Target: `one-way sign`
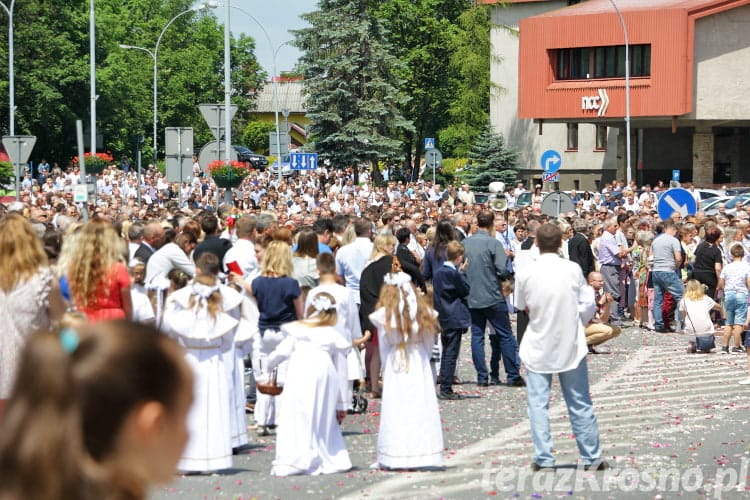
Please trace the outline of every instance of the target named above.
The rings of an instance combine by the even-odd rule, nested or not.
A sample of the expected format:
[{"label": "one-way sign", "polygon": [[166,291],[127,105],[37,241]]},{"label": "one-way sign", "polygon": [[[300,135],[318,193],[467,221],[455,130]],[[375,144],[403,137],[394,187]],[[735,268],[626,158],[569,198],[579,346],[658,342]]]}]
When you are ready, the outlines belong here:
[{"label": "one-way sign", "polygon": [[318,157],[317,153],[293,153],[289,155],[290,159],[290,166],[291,170],[313,170],[317,169],[318,161]]}]

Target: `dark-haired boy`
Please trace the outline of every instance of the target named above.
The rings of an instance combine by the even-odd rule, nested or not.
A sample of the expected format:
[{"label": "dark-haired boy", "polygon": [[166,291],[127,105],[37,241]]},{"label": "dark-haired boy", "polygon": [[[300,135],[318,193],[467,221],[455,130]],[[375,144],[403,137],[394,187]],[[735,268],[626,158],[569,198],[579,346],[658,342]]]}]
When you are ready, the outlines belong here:
[{"label": "dark-haired boy", "polygon": [[464,247],[457,241],[450,241],[446,248],[447,259],[435,272],[433,279],[433,298],[434,306],[438,313],[441,327],[442,356],[440,368],[440,387],[437,398],[444,400],[450,400],[463,399],[460,395],[453,392],[452,385],[460,346],[461,336],[471,325],[471,315],[467,303],[470,287],[465,272],[468,262],[464,260]]}]

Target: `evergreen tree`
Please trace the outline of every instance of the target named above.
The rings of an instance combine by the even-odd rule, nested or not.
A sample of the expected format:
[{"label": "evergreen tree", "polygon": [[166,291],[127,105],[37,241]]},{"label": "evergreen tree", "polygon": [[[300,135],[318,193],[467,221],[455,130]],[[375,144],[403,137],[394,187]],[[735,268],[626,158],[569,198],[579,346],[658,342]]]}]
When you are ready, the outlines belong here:
[{"label": "evergreen tree", "polygon": [[370,15],[365,0],[320,0],[317,11],[302,16],[311,26],[295,32],[295,44],[303,51],[299,67],[305,78],[303,86],[306,95],[307,115],[311,120],[309,128],[317,151],[322,158],[330,159],[336,167],[366,163],[371,165],[377,177],[377,160],[390,160],[400,155],[401,138],[405,131],[413,130],[412,123],[403,117],[399,110],[408,100],[398,89],[403,83],[395,76],[403,71],[401,64],[392,54],[392,48],[386,41],[386,33],[378,19]]},{"label": "evergreen tree", "polygon": [[519,164],[518,153],[506,147],[503,136],[492,131],[491,126],[487,124],[468,153],[472,164],[464,170],[464,181],[470,184],[474,189],[486,191],[491,182],[500,181],[509,184],[516,183],[520,168]]}]

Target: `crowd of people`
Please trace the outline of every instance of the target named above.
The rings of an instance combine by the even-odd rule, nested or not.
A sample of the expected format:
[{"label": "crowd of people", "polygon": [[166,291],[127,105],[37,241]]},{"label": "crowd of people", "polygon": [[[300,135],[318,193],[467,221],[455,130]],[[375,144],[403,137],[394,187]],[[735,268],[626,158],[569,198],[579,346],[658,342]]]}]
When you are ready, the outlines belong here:
[{"label": "crowd of people", "polygon": [[[250,442],[245,411],[253,410],[253,428],[259,436],[276,433],[275,475],[332,473],[352,468],[339,425],[353,406],[353,382],[363,379],[369,398],[382,398],[377,464],[386,469],[441,467],[443,446],[438,400],[461,400],[454,387],[462,334],[468,332],[477,385],[527,389],[537,470],[555,463],[544,431],[551,374],[559,374],[567,403],[586,410],[572,423],[586,467],[602,468],[598,433],[589,393],[585,355],[602,352],[602,345],[632,324],[661,334],[683,328],[698,339],[723,328],[721,353],[743,353],[750,274],[750,226],[745,215],[708,217],[701,213],[660,220],[654,210],[655,192],[615,182],[601,195],[571,193],[577,211],[553,217],[543,214],[538,193],[529,206],[515,206],[523,185],[506,189],[507,209],[499,212],[477,202],[470,187],[393,180],[376,187],[365,172],[325,169],[280,180],[266,172],[253,172],[231,195],[233,203],[216,205],[216,188],[197,169],[192,182],[177,187],[152,168],[146,172],[139,190],[136,174],[113,167],[97,176],[98,201],[86,206],[74,203],[70,186],[82,181],[76,169],[49,168],[41,178],[25,183],[20,203],[10,203],[0,221],[0,306],[9,320],[0,337],[0,400],[10,400],[0,426],[18,435],[0,442],[0,471],[3,475],[26,465],[14,455],[13,449],[47,418],[69,416],[69,425],[83,425],[81,448],[67,450],[93,459],[48,488],[96,487],[97,478],[129,482],[137,499],[141,487],[165,475],[119,467],[111,476],[98,472],[124,450],[98,441],[100,409],[72,407],[102,391],[128,391],[128,399],[117,402],[125,415],[109,424],[109,440],[130,434],[129,414],[140,415],[145,402],[154,402],[154,414],[185,419],[181,447],[161,450],[171,453],[167,466],[189,473],[231,468],[233,452]],[[141,331],[172,338],[150,346],[174,365],[170,388],[130,387],[128,370],[103,378],[115,365],[107,343],[116,344],[123,330],[139,323]],[[36,378],[64,375],[75,395],[61,395],[55,411],[28,422],[20,416],[43,386],[27,383],[34,363],[41,363]],[[131,454],[150,452],[169,432],[162,429]],[[245,370],[249,360],[258,390],[246,391]],[[118,361],[136,367],[135,347]],[[63,366],[51,366],[44,356],[68,357]],[[278,396],[260,389],[275,384],[284,388]],[[59,346],[50,353],[48,345],[56,334]],[[4,491],[25,487],[22,478]],[[94,384],[98,376],[111,387]],[[555,349],[563,341],[575,347]],[[488,366],[485,340],[490,344]]]}]

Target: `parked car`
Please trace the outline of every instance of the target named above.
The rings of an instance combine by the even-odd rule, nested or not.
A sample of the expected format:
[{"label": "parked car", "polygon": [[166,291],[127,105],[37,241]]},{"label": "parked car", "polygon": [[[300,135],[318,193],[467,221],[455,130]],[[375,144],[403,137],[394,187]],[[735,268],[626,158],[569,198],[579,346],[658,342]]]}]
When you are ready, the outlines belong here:
[{"label": "parked car", "polygon": [[737,211],[737,209],[750,202],[750,192],[746,192],[736,196],[725,203],[726,214],[730,215],[734,215]]},{"label": "parked car", "polygon": [[714,215],[718,213],[718,205],[722,203],[726,203],[733,198],[730,196],[718,196],[707,199],[701,202],[701,210],[705,212],[706,215]]},{"label": "parked car", "polygon": [[269,166],[271,174],[279,175],[279,168],[281,168],[281,175],[285,177],[291,176],[295,172],[291,169],[290,158],[289,154],[284,154],[281,158],[281,166],[279,166],[279,161],[277,160]]},{"label": "parked car", "polygon": [[238,161],[250,164],[255,170],[264,171],[268,165],[268,160],[264,155],[256,154],[251,150],[242,146],[234,145],[233,147],[237,155]]},{"label": "parked car", "polygon": [[733,188],[728,188],[726,191],[726,195],[731,196],[736,196],[743,193],[750,192],[750,187],[735,187]]}]

